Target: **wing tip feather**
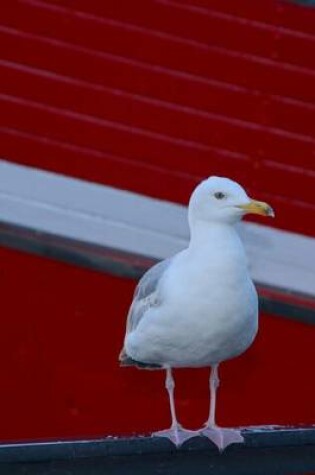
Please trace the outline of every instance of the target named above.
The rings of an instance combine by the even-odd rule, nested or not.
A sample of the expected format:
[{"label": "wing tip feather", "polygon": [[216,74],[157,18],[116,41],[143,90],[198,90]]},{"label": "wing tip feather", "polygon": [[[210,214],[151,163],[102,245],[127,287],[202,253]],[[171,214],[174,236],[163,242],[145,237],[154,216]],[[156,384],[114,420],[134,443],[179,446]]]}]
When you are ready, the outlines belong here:
[{"label": "wing tip feather", "polygon": [[140,369],[152,369],[150,370],[159,369],[163,369],[162,365],[156,364],[146,363],[137,361],[128,356],[125,350],[125,348],[123,348],[120,353],[119,356],[119,360],[121,368],[122,367],[134,366]]}]

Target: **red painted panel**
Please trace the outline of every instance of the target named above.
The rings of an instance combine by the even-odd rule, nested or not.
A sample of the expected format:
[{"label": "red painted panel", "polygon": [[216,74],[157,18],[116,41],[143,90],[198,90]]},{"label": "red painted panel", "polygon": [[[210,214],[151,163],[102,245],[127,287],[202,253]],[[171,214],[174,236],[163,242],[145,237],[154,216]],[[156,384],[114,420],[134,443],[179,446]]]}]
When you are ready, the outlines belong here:
[{"label": "red painted panel", "polygon": [[[142,371],[118,367],[117,357],[123,338],[126,313],[133,292],[134,282],[13,251],[0,249],[0,274],[2,294],[2,329],[0,337],[2,388],[0,395],[0,437],[2,441],[53,437],[104,436],[147,432],[169,425],[168,403],[164,388],[162,372]],[[224,425],[283,424],[315,423],[314,397],[315,389],[314,381],[309,375],[315,356],[314,338],[315,327],[269,315],[261,315],[259,335],[253,347],[242,356],[222,365],[218,409],[218,422]],[[199,428],[207,416],[208,397],[207,370],[181,370],[175,372],[177,406],[180,419],[187,426]]]},{"label": "red painted panel", "polygon": [[[276,17],[277,10],[274,0],[265,0],[264,4],[259,3],[255,6],[251,0],[240,0],[237,5],[233,0],[227,0],[223,2],[219,0],[158,0],[154,1],[136,0],[133,4],[140,10],[145,9],[144,3],[148,4],[154,8],[168,7],[168,12],[172,11],[173,7],[190,9],[197,14],[210,14],[220,12],[233,18],[241,18],[254,19],[262,22],[271,23]],[[105,3],[101,0],[94,0],[92,4],[88,4],[82,0],[45,0],[48,4],[52,3],[60,5],[66,5],[73,9],[78,5],[77,8],[97,14],[104,17],[108,16],[122,14],[119,10],[124,10],[124,4],[114,0],[110,0]],[[128,12],[129,14],[125,21],[131,20],[130,15],[133,14]]]},{"label": "red painted panel", "polygon": [[[2,18],[2,24],[24,31],[82,46],[97,51],[103,51],[111,54],[133,59],[154,65],[159,65],[204,77],[209,77],[228,82],[233,82],[245,86],[253,87],[253,82],[257,88],[262,90],[271,89],[276,93],[281,93],[284,87],[286,95],[294,97],[296,93],[295,82],[297,81],[305,83],[301,93],[305,99],[314,97],[313,85],[315,74],[310,70],[288,65],[269,59],[261,58],[236,52],[224,47],[198,44],[162,34],[154,34],[151,30],[137,29],[132,28],[127,24],[118,24],[109,21],[99,24],[89,18],[52,10],[39,9],[33,10],[22,4],[16,6],[12,2],[12,11],[7,7]],[[24,21],[27,13],[31,14],[32,19],[30,23]],[[289,74],[291,81],[283,81]]]},{"label": "red painted panel", "polygon": [[[280,129],[289,130],[301,134],[305,134],[314,137],[315,135],[315,125],[314,121],[315,113],[315,103],[307,103],[300,101],[283,98],[279,96],[272,96],[267,99],[265,111],[265,121],[274,127]],[[302,157],[302,161],[300,158],[300,163],[304,161]]]},{"label": "red painted panel", "polygon": [[[116,123],[87,117],[83,120],[83,116],[73,113],[52,109],[30,102],[6,96],[0,96],[0,103],[3,114],[0,118],[0,126],[7,126],[50,138],[69,142],[82,147],[87,147],[91,146],[95,149],[128,157],[132,159],[163,166],[165,168],[174,168],[182,168],[189,173],[197,173],[208,168],[211,164],[212,152],[216,153],[216,149],[198,143],[166,136]],[[228,160],[233,164],[243,160],[242,157],[232,156],[234,160]],[[218,153],[221,157],[225,154],[218,149]]]},{"label": "red painted panel", "polygon": [[[169,88],[172,80],[169,76],[166,80],[169,87],[161,88],[161,80],[156,85],[160,87],[145,91],[141,91],[141,84],[135,84],[133,92],[126,91],[127,82],[130,86],[130,77],[125,78],[124,89],[111,87],[49,72],[45,70],[0,60],[2,90],[7,94],[15,95],[17,90],[25,97],[41,102],[48,102],[54,105],[105,117],[109,114],[115,114],[120,108],[131,121],[137,120],[137,116],[133,110],[137,105],[153,109],[166,109],[165,112],[172,114],[176,110],[182,115],[199,115],[206,119],[218,112],[223,119],[233,116],[249,121],[259,122],[264,115],[265,103],[265,96],[243,89],[211,82],[199,84],[200,88],[195,95],[186,96],[194,91],[190,81],[186,79],[175,87],[171,97]],[[290,112],[290,107],[285,107],[286,113]],[[135,116],[130,118],[131,112]],[[81,101],[77,100],[79,94]],[[293,112],[297,111],[295,106]]]},{"label": "red painted panel", "polygon": [[266,0],[263,2],[254,2],[251,0],[239,0],[236,2],[233,0],[226,0],[223,2],[220,0],[184,0],[187,4],[207,9],[234,15],[238,17],[249,19],[303,32],[307,32],[314,33],[314,29],[315,13],[313,9],[300,5],[289,0]]},{"label": "red painted panel", "polygon": [[[155,97],[211,110],[214,94],[227,93],[225,108],[233,100],[234,114],[243,115],[243,109],[239,104],[239,100],[246,109],[249,96],[252,102],[262,99],[269,100],[267,84],[261,83],[260,85],[265,94],[259,93],[258,89],[248,90],[232,84],[219,82],[189,75],[172,69],[151,67],[145,63],[141,63],[104,53],[97,54],[85,49],[27,34],[12,29],[0,28],[0,53],[2,58],[70,76],[80,78],[86,81],[124,89]],[[295,88],[292,94],[296,97],[314,99],[314,92],[312,86],[307,93],[307,82],[303,81],[294,82],[294,75],[289,82],[280,84],[273,92],[281,94],[284,87]],[[204,96],[204,103],[200,100]],[[294,106],[294,100],[290,104]]]},{"label": "red painted panel", "polygon": [[[315,37],[310,34],[302,34],[292,29],[284,28],[280,29],[275,25],[265,23],[261,21],[253,21],[210,9],[206,10],[192,7],[188,2],[151,2],[147,0],[129,3],[121,3],[109,1],[103,2],[87,2],[83,0],[44,0],[47,9],[53,11],[56,7],[66,13],[65,7],[71,10],[80,11],[82,18],[85,12],[91,15],[90,21],[106,21],[112,19],[118,22],[166,33],[183,38],[190,39],[208,45],[223,46],[232,50],[247,52],[260,56],[271,57],[287,62],[313,68],[315,64],[315,57],[309,54],[309,48],[315,47]],[[43,2],[39,3],[30,0],[30,4],[43,8]],[[280,11],[276,14],[279,18]],[[315,33],[313,28],[311,33]]]},{"label": "red painted panel", "polygon": [[[39,77],[24,71],[11,69],[0,65],[0,72],[2,76],[3,92],[13,95],[19,86],[19,94],[21,98],[31,99],[50,106],[54,106],[62,109],[56,109],[56,115],[64,114],[65,110],[83,113],[78,119],[83,122],[90,121],[90,117],[100,117],[117,123],[117,127],[124,125],[133,127],[129,133],[134,134],[134,126],[143,129],[143,135],[147,130],[163,134],[167,125],[169,137],[184,139],[201,144],[220,147],[243,153],[255,155],[257,148],[257,143],[265,142],[265,154],[271,158],[283,159],[290,163],[299,164],[296,150],[305,150],[305,156],[312,156],[312,149],[315,143],[310,138],[286,133],[259,125],[232,120],[222,115],[208,114],[147,100],[122,93],[118,91],[98,90],[71,83],[54,81],[51,77]],[[283,147],[283,142],[290,143],[290,147]],[[19,120],[23,119],[23,112],[19,112]],[[40,124],[42,127],[44,117],[40,117]],[[165,124],[165,115],[169,123]],[[310,166],[315,166],[310,159]]]},{"label": "red painted panel", "polygon": [[[203,110],[216,111],[251,119],[261,117],[261,104],[264,96],[256,91],[252,91],[233,85],[221,83],[211,80],[206,80],[163,68],[152,69],[147,65],[104,54],[96,56],[82,49],[73,49],[68,46],[46,42],[42,39],[32,38],[28,35],[21,35],[13,30],[4,30],[0,28],[0,53],[2,58],[9,60],[13,67],[24,68],[20,65],[28,65],[37,68],[38,73],[52,72],[60,74],[59,81],[67,81],[67,77],[83,80],[86,87],[100,85],[124,91]],[[52,81],[58,78],[51,77]]]},{"label": "red painted panel", "polygon": [[[119,83],[114,77],[112,82],[108,77],[103,78],[107,85],[100,84],[98,78],[92,78],[94,82],[88,82],[86,76],[78,80],[76,72],[68,69],[67,74],[72,74],[73,78],[55,73],[48,57],[45,64],[37,60],[38,65],[31,58],[27,58],[32,67],[15,63],[26,57],[25,50],[21,58],[21,44],[17,43],[13,46],[10,42],[10,50],[2,53],[2,57],[6,56],[10,61],[0,60],[1,76],[1,85],[3,92],[14,94],[17,90],[21,94],[42,102],[48,100],[53,104],[94,113],[93,108],[97,108],[96,114],[105,116],[110,112],[117,112],[109,101],[120,100],[128,106],[128,101],[140,102],[157,107],[166,107],[172,110],[178,105],[181,114],[194,113],[212,113],[218,113],[223,118],[226,114],[226,119],[236,117],[246,121],[252,121],[256,123],[265,122],[267,117],[269,125],[277,128],[308,135],[314,135],[315,127],[313,119],[315,108],[314,104],[307,104],[297,100],[291,100],[277,96],[268,96],[264,94],[226,84],[211,82],[193,81],[189,78],[174,78],[166,73],[154,74],[146,78],[147,83],[135,78],[133,84],[131,79],[134,75],[128,64]],[[55,71],[63,71],[63,65],[59,64]],[[8,43],[8,37],[4,34],[3,44]],[[48,49],[46,53],[57,53]],[[81,101],[76,100],[79,94]],[[132,84],[133,92],[129,91]],[[38,47],[38,43],[32,46]],[[48,66],[52,72],[48,71]]]},{"label": "red painted panel", "polygon": [[137,2],[137,8],[134,3],[93,2],[77,1],[68,0],[61,2],[35,2],[31,1],[34,13],[38,15],[47,11],[57,14],[65,15],[69,18],[74,10],[79,14],[81,19],[96,23],[99,28],[107,23],[116,23],[117,27],[128,24],[130,28],[141,28],[145,31],[150,31],[158,33],[165,33],[174,37],[183,38],[208,45],[212,44],[224,46],[235,50],[255,52],[259,55],[268,56],[272,53],[273,41],[273,28],[259,28],[251,22],[243,22],[232,16],[222,15],[209,11],[207,15],[184,4],[166,4],[149,1],[143,1]]},{"label": "red painted panel", "polygon": [[[309,169],[300,169],[296,167],[292,167],[275,162],[266,160],[266,161],[260,163],[259,170],[259,174],[262,184],[268,183],[268,192],[284,198],[288,198],[292,200],[296,200],[314,204],[314,188],[315,172]],[[273,180],[270,180],[270,176],[272,176]],[[294,181],[294,187],[291,186]]]}]

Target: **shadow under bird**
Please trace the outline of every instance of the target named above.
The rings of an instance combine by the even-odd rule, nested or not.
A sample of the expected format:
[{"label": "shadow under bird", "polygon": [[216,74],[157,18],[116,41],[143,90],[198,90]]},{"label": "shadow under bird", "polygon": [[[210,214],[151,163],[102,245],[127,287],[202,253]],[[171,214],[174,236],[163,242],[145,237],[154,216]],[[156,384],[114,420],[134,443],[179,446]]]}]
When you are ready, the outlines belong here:
[{"label": "shadow under bird", "polygon": [[[190,241],[187,248],[173,256],[158,263],[148,270],[138,283],[128,315],[124,345],[119,358],[122,366],[134,365],[141,368],[166,370],[166,387],[169,397],[172,424],[169,429],[153,433],[154,436],[168,437],[177,447],[190,438],[199,435],[207,436],[221,451],[230,444],[244,442],[240,430],[233,428],[224,428],[217,426],[215,417],[217,389],[219,385],[218,369],[221,362],[240,355],[252,344],[258,329],[258,300],[257,293],[249,273],[246,255],[235,225],[248,213],[274,217],[274,212],[268,204],[251,199],[240,185],[230,179],[213,176],[201,182],[192,193],[188,209],[188,218],[190,230]],[[209,416],[203,428],[198,431],[187,430],[178,423],[175,410],[174,393],[175,384],[171,368],[188,367],[193,368],[211,366],[209,383],[210,389],[210,405]]]}]

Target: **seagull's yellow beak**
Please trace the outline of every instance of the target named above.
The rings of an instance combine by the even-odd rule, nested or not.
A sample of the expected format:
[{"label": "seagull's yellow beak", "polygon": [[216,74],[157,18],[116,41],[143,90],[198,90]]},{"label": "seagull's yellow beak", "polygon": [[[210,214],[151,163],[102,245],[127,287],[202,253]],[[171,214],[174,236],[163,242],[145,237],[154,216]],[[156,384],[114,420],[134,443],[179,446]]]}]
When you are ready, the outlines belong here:
[{"label": "seagull's yellow beak", "polygon": [[252,200],[248,203],[243,205],[238,205],[238,208],[240,208],[246,212],[246,213],[250,213],[273,217],[275,216],[274,212],[270,205],[266,204],[268,203]]}]

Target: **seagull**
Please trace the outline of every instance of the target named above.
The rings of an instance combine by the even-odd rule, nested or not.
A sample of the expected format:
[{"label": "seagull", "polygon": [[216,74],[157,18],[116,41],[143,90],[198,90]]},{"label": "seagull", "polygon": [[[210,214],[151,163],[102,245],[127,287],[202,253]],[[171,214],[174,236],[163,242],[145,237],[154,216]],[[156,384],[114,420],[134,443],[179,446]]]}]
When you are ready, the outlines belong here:
[{"label": "seagull", "polygon": [[[198,435],[206,436],[222,451],[230,444],[244,442],[240,429],[217,426],[215,417],[217,393],[219,382],[218,370],[221,362],[238,356],[252,344],[258,329],[258,299],[256,290],[249,273],[246,255],[235,225],[248,213],[274,217],[273,209],[266,203],[250,199],[242,186],[228,178],[212,176],[200,183],[192,193],[188,208],[188,219],[190,231],[190,241],[188,247],[175,255],[156,264],[145,273],[137,285],[127,318],[126,331],[123,348],[119,356],[121,366],[134,366],[146,369],[166,369],[165,387],[168,393],[172,423],[170,429],[153,432],[153,436],[167,437],[178,447],[185,441]],[[174,397],[175,383],[171,369],[184,367],[211,367],[209,380],[210,400],[209,416],[203,428],[196,432],[182,427],[177,420]]]}]

